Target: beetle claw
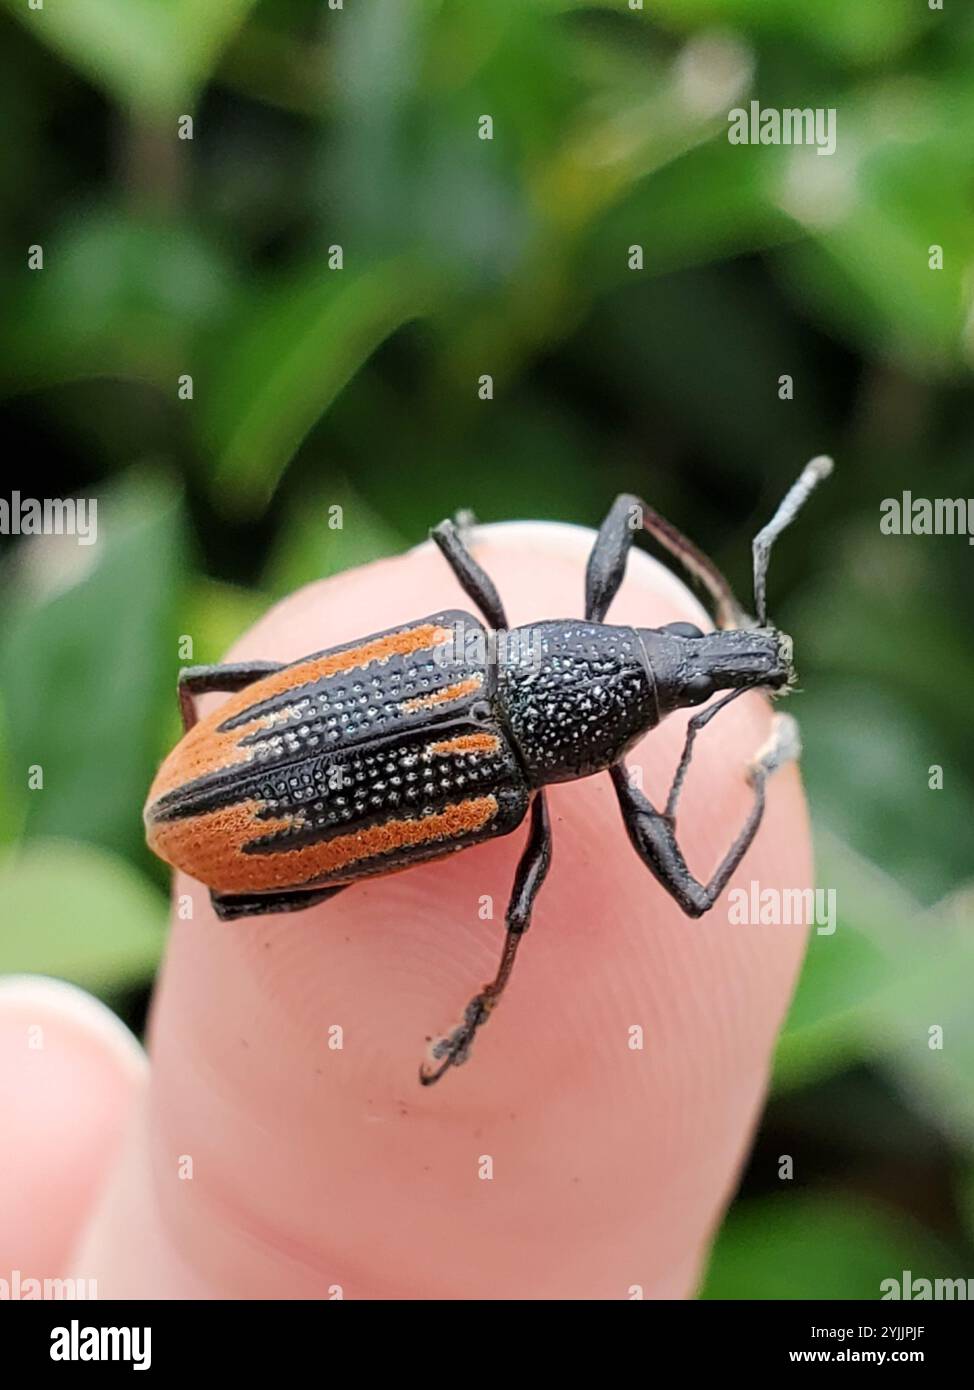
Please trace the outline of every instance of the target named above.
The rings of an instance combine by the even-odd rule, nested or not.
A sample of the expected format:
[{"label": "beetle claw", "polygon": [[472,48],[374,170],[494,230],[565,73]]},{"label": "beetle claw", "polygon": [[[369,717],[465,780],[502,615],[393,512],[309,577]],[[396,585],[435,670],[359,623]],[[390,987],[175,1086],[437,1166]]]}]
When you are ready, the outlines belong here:
[{"label": "beetle claw", "polygon": [[424,1066],[420,1067],[420,1080],[422,1085],[432,1085],[450,1068],[462,1065],[468,1060],[476,1031],[489,1017],[492,1001],[488,995],[483,994],[475,997],[466,1007],[462,1024],[450,1034],[437,1040],[431,1048],[431,1058],[441,1064],[431,1071]]}]

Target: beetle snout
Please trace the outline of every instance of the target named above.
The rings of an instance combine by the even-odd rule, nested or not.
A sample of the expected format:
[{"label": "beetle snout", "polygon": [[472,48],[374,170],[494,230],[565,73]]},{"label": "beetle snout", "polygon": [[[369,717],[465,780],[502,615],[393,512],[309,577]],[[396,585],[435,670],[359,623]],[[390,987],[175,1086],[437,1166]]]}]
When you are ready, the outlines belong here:
[{"label": "beetle snout", "polygon": [[789,636],[770,628],[720,630],[694,636],[671,630],[642,630],[640,634],[654,676],[661,716],[677,708],[701,704],[718,691],[761,687],[780,689],[794,680],[792,661],[793,645]]},{"label": "beetle snout", "polygon": [[723,631],[707,635],[692,644],[697,650],[693,664],[695,671],[713,676],[716,690],[767,686],[778,689],[793,680],[793,644],[791,638],[775,629],[766,628]]}]

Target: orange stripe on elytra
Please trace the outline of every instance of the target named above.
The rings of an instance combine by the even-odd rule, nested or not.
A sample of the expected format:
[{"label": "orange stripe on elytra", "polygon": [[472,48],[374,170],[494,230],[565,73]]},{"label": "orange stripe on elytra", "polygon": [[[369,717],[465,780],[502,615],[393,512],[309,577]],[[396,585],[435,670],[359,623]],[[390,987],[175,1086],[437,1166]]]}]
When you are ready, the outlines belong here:
[{"label": "orange stripe on elytra", "polygon": [[497,736],[485,733],[475,733],[458,736],[431,744],[428,749],[431,754],[438,755],[496,753],[500,746],[500,740]]},{"label": "orange stripe on elytra", "polygon": [[268,853],[245,854],[247,843],[294,825],[295,820],[257,820],[256,815],[263,803],[254,800],[179,820],[148,822],[147,840],[154,853],[219,892],[257,892],[299,886],[313,879],[354,867],[384,854],[438,841],[448,843],[487,825],[498,812],[498,802],[494,796],[483,796],[448,805],[438,812],[420,818],[392,820],[316,844]]},{"label": "orange stripe on elytra", "polygon": [[245,763],[252,757],[252,748],[239,748],[239,743],[246,735],[272,728],[280,719],[280,715],[267,715],[253,719],[230,730],[221,731],[219,726],[269,698],[336,674],[365,667],[372,663],[441,645],[452,638],[450,630],[435,624],[423,624],[377,638],[347,650],[327,653],[269,675],[233,695],[214,712],[203,719],[187,733],[161,766],[149,792],[148,804],[168,792],[222,768]]},{"label": "orange stripe on elytra", "polygon": [[401,704],[400,708],[403,713],[411,713],[431,708],[460,699],[477,692],[483,684],[483,676],[475,675],[453,685],[433,692],[428,695],[408,699]]}]

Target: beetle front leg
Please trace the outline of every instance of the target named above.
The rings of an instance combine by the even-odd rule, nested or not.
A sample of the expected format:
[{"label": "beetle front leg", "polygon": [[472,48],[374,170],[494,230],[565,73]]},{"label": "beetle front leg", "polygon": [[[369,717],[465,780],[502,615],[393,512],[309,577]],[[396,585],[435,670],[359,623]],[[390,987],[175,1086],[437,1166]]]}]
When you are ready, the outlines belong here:
[{"label": "beetle front leg", "polygon": [[644,530],[674,557],[688,574],[706,587],[715,603],[718,628],[745,626],[743,612],[726,579],[716,565],[673,525],[638,497],[622,493],[615,500],[600,528],[587,563],[585,591],[585,616],[588,621],[604,622],[606,613],[623,580],[628,556],[637,530]]},{"label": "beetle front leg", "polygon": [[734,700],[746,692],[746,688],[739,688],[726,693],[693,716],[688,722],[684,746],[667,799],[664,815],[667,819],[674,821],[677,804],[691,759],[697,733],[710,722],[713,717]]},{"label": "beetle front leg", "polygon": [[[747,778],[755,793],[754,804],[741,830],[708,883],[704,885],[690,873],[677,840],[673,812],[695,731],[688,730],[687,746],[664,812],[658,811],[641,791],[630,785],[624,764],[616,763],[610,771],[630,840],[642,860],[688,916],[697,918],[710,910],[721,894],[755,838],[764,812],[766,783],[769,776],[787,761],[797,758],[800,747],[796,722],[788,715],[777,715],[771,736],[748,769]],[[707,712],[712,716],[724,702],[719,702]]]},{"label": "beetle front leg", "polygon": [[498,1002],[511,974],[520,941],[529,925],[535,898],[547,874],[551,856],[551,833],[544,791],[539,791],[532,802],[530,835],[516,871],[514,885],[505,918],[507,930],[501,962],[494,980],[472,999],[465,1010],[463,1023],[449,1035],[437,1041],[432,1048],[432,1059],[440,1064],[432,1070],[420,1067],[420,1081],[425,1086],[433,1084],[449,1069],[463,1064],[468,1058],[477,1029],[485,1023]]},{"label": "beetle front leg", "polygon": [[262,678],[282,669],[282,663],[267,661],[253,661],[245,663],[230,663],[219,665],[187,667],[181,669],[178,678],[178,694],[183,724],[185,733],[197,723],[196,696],[210,692],[234,693]]}]

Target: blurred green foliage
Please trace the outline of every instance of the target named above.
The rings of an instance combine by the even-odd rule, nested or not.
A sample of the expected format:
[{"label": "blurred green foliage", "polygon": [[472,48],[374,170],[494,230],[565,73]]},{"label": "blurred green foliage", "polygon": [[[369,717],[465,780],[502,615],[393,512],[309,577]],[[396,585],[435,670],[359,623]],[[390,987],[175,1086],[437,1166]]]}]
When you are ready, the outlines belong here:
[{"label": "blurred green foliage", "polygon": [[[969,497],[972,477],[974,12],[898,0],[648,0],[642,12],[619,0],[373,0],[333,10],[319,0],[83,0],[36,10],[5,0],[1,104],[6,121],[0,382],[16,487],[29,496],[97,496],[100,544],[3,541],[0,631],[0,969],[46,971],[95,989],[136,1025],[163,938],[165,875],[141,845],[140,805],[154,766],[178,732],[172,696],[179,634],[192,634],[195,661],[217,660],[273,598],[321,575],[400,549],[461,504],[488,520],[533,514],[596,524],[616,491],[638,490],[712,552],[747,594],[748,537],[807,456],[827,449],[841,470],[774,559],[774,614],[798,641],[806,778],[819,838],[818,883],[836,887],[840,924],[834,937],[815,936],[776,1058],[773,1098],[703,1291],[710,1297],[875,1297],[884,1276],[974,1273],[974,1046],[971,845],[974,778],[967,693],[974,685],[969,548],[962,537],[881,537],[878,505],[885,496]],[[728,144],[727,111],[749,102],[837,109],[838,150]],[[779,1155],[799,1154],[792,1199],[781,1198]],[[44,767],[46,797],[27,789],[26,767]],[[44,272],[26,271],[29,245],[44,246]],[[346,509],[343,532],[323,524],[335,502]],[[483,372],[494,376],[494,402],[477,398]],[[942,1052],[927,1047],[932,1023],[946,1030]],[[794,376],[794,400],[778,399],[781,374]],[[476,138],[482,115],[492,115],[494,140]],[[628,268],[632,245],[644,247],[644,269]],[[943,270],[929,269],[930,246],[943,246]]]}]

